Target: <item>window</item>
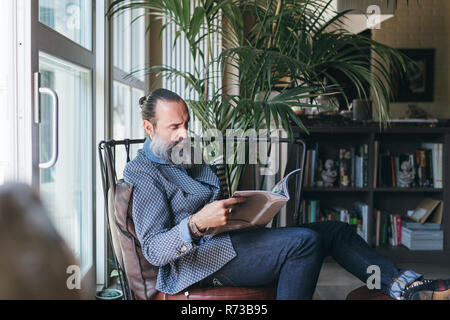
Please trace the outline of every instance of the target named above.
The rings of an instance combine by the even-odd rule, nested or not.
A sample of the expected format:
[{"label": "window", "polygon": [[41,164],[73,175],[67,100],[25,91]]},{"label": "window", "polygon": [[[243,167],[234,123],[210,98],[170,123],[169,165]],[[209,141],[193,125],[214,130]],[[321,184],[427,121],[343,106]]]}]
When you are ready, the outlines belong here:
[{"label": "window", "polygon": [[[113,17],[112,25],[113,27],[113,60],[112,115],[112,137],[117,140],[126,139],[140,139],[145,137],[145,133],[143,128],[139,104],[139,99],[146,94],[145,89],[146,89],[145,76],[142,70],[145,66],[146,56],[145,44],[148,40],[145,33],[146,21],[143,9],[133,9],[121,13]],[[126,163],[126,154],[124,148],[117,148],[116,153],[116,170],[119,180],[122,176],[124,167]],[[133,158],[140,146],[133,145],[130,157]]]},{"label": "window", "polygon": [[3,4],[0,14],[0,40],[4,47],[0,52],[0,150],[3,150],[0,153],[0,185],[10,180],[17,180],[16,174],[17,169],[16,162],[15,133],[16,128],[15,124],[16,108],[11,106],[14,106],[15,86],[14,86],[16,78],[15,73],[15,60],[13,48],[14,48],[14,23],[13,14],[14,10],[12,2],[8,1]]},{"label": "window", "polygon": [[39,0],[39,21],[89,50],[92,50],[92,0]]},{"label": "window", "polygon": [[[181,72],[189,72],[196,75],[196,70],[201,73],[204,71],[200,58],[194,61],[189,50],[189,43],[183,33],[180,34],[174,47],[174,40],[176,39],[178,30],[176,25],[171,24],[162,32],[162,65],[172,67]],[[179,77],[175,79],[163,78],[162,84],[164,88],[168,89],[176,93],[186,100],[198,100],[199,96],[197,92],[190,90],[186,90],[186,82],[183,78]],[[208,78],[211,79],[210,84],[214,81],[220,91],[222,84],[222,73],[220,63],[215,62],[208,75]],[[220,32],[212,34],[212,55],[216,60],[222,51],[222,40]],[[195,117],[191,112],[191,122],[190,129],[196,133],[201,135],[200,127],[196,127]],[[200,41],[200,46],[203,52],[207,52],[207,42],[206,37]],[[193,13],[196,6],[200,6],[200,2],[197,0],[191,2],[191,13]],[[221,25],[221,14],[213,22],[218,25]],[[200,29],[198,38],[206,35],[205,30]],[[203,77],[202,73],[200,76]]]}]

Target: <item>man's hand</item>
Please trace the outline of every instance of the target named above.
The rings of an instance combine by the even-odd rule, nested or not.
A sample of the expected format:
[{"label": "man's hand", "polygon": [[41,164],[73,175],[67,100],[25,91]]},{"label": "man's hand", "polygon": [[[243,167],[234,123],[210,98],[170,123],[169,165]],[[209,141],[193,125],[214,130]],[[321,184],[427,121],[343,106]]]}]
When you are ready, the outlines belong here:
[{"label": "man's hand", "polygon": [[234,207],[239,204],[245,202],[246,198],[244,197],[235,197],[224,200],[220,200],[212,202],[203,207],[201,210],[192,216],[192,220],[200,231],[204,231],[206,228],[210,228],[227,225],[229,211]]}]

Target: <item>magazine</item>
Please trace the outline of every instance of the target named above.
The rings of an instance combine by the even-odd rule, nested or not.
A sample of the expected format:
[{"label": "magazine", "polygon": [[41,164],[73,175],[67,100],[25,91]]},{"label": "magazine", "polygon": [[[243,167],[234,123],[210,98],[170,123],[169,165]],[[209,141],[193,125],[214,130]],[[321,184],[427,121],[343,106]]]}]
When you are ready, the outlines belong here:
[{"label": "magazine", "polygon": [[289,201],[288,181],[294,174],[299,173],[302,169],[296,169],[290,173],[277,183],[271,191],[236,191],[233,195],[233,197],[245,197],[246,199],[245,203],[240,204],[231,211],[227,224],[224,226],[208,229],[205,233],[214,235],[239,229],[254,227],[263,227],[269,223],[279,212],[282,207]]}]

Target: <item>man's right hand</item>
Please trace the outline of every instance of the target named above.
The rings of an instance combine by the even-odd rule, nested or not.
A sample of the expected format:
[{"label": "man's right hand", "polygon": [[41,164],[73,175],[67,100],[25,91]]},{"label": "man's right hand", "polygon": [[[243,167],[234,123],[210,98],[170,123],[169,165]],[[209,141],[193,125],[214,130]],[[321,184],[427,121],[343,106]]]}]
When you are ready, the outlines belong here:
[{"label": "man's right hand", "polygon": [[227,225],[228,217],[230,210],[239,204],[245,202],[246,198],[244,197],[234,197],[229,199],[214,201],[206,205],[198,212],[192,216],[192,222],[194,222],[198,229],[203,232],[206,228],[210,228],[222,226]]}]

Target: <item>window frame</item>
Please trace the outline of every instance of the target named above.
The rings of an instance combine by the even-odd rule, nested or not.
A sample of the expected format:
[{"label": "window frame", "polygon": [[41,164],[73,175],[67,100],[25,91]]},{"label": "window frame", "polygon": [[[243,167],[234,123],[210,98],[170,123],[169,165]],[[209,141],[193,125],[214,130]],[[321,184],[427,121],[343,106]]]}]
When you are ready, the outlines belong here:
[{"label": "window frame", "polygon": [[[150,77],[147,75],[144,82],[133,76],[129,76],[129,71],[121,69],[114,65],[114,48],[115,32],[119,31],[115,29],[115,24],[113,21],[114,18],[107,20],[107,51],[105,60],[107,60],[107,77],[108,81],[105,102],[106,107],[105,114],[106,123],[105,128],[105,137],[112,140],[114,136],[114,82],[129,87],[130,94],[129,95],[130,99],[129,103],[132,107],[137,105],[137,101],[133,103],[133,88],[144,92],[148,92],[150,87]],[[108,287],[110,278],[108,270],[108,259],[112,251],[112,247],[106,232],[106,223],[103,218],[102,224],[104,225],[104,240],[102,249],[103,251],[103,274],[100,276],[100,269],[97,273],[97,278],[103,280],[104,287]],[[150,45],[151,33],[144,33],[145,37],[141,41],[145,41],[144,50],[144,65],[150,65]],[[129,33],[129,45],[123,45],[124,48],[129,47],[130,51],[129,55],[130,59],[129,64],[130,70],[133,65],[133,47],[131,44],[133,38],[131,34],[135,28],[128,24]],[[148,10],[145,10],[145,16],[138,19],[145,19],[144,27],[147,27],[150,21]],[[126,118],[130,119],[128,125],[132,125],[132,115]],[[106,0],[108,7],[114,0]],[[130,22],[133,20],[131,12],[130,14]],[[99,187],[97,190],[101,190]]]}]

